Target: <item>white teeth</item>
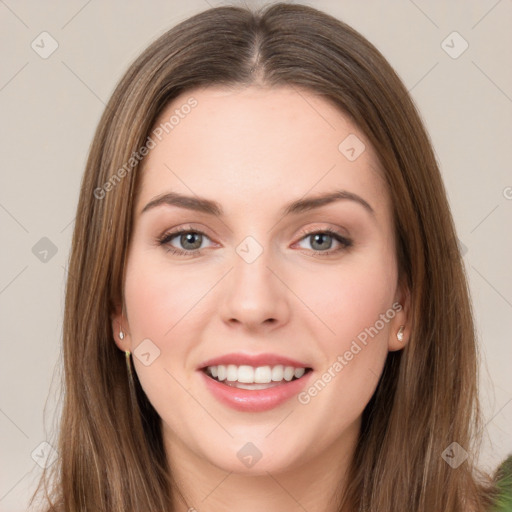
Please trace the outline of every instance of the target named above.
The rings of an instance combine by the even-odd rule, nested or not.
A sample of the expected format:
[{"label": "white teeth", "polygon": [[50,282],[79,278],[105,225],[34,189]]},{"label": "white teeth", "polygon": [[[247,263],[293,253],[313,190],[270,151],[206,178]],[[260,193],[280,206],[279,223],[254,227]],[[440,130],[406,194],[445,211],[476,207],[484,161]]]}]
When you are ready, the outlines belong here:
[{"label": "white teeth", "polygon": [[262,366],[264,367],[259,367],[255,368],[254,373],[254,382],[257,383],[270,383],[272,379],[271,378],[271,370],[270,366]]},{"label": "white teeth", "polygon": [[303,376],[305,372],[305,368],[296,368],[294,371],[294,376],[297,378],[299,378]]},{"label": "white teeth", "polygon": [[235,369],[234,374],[234,378],[228,378],[228,380],[241,382],[242,383],[249,383],[260,382],[255,380],[255,372],[253,367],[247,365],[243,365],[238,367],[238,374],[236,371],[237,367],[233,365]]},{"label": "white teeth", "polygon": [[222,365],[218,365],[217,369],[218,373],[217,378],[219,381],[222,381],[226,379],[226,366]]},{"label": "white teeth", "polygon": [[286,366],[284,370],[284,379],[287,381],[291,381],[294,376],[294,368],[289,366]]},{"label": "white teeth", "polygon": [[283,375],[284,371],[284,369],[282,365],[278,365],[274,367],[273,366],[271,375],[272,381],[282,381],[284,377]]},{"label": "white teeth", "polygon": [[301,378],[305,373],[306,369],[302,367],[297,368],[290,366],[277,365],[272,367],[268,366],[254,367],[247,365],[236,365],[231,364],[227,365],[208,366],[207,371],[212,377],[216,378],[220,381],[245,383],[246,384],[266,384],[274,382],[290,381],[294,378]]},{"label": "white teeth", "polygon": [[234,365],[228,365],[227,367],[226,376],[226,380],[230,381],[234,381],[238,380],[237,378],[238,372],[237,367]]},{"label": "white teeth", "polygon": [[225,381],[225,384],[240,389],[256,390],[267,389],[271,387],[279,386],[281,384],[279,383],[273,383],[261,384],[257,383],[247,384],[236,382]]}]

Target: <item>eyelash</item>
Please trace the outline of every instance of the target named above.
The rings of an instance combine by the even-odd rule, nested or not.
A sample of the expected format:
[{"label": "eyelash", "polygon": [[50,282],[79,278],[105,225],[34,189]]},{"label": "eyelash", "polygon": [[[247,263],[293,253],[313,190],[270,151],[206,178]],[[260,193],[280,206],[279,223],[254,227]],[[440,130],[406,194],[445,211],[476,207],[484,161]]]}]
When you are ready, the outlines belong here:
[{"label": "eyelash", "polygon": [[[172,246],[168,245],[171,240],[183,234],[190,234],[190,233],[202,235],[209,238],[207,234],[199,230],[185,227],[165,234],[156,240],[160,246],[165,246],[166,251],[175,255],[184,256],[190,256],[197,257],[201,255],[203,250],[200,249],[191,251],[179,249]],[[325,251],[318,251],[313,250],[315,257],[325,257],[342,251],[347,249],[353,245],[353,242],[349,239],[341,235],[337,232],[329,228],[324,229],[303,232],[299,241],[310,236],[318,234],[327,234],[340,243],[342,247]]]}]

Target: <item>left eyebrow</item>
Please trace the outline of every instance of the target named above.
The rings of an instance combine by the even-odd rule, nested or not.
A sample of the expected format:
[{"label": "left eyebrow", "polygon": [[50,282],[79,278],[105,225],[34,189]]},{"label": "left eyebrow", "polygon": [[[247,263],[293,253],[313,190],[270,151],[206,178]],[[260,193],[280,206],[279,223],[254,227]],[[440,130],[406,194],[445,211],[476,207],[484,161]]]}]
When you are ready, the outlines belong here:
[{"label": "left eyebrow", "polygon": [[292,202],[285,206],[283,212],[283,216],[301,213],[341,200],[348,200],[356,202],[365,208],[371,215],[375,215],[374,210],[368,202],[358,195],[345,190],[338,190],[331,193],[323,194],[311,197],[303,198]]},{"label": "left eyebrow", "polygon": [[[368,202],[356,194],[345,190],[338,190],[336,191],[311,197],[302,198],[289,203],[283,207],[281,215],[284,216],[306,212],[337,201],[344,200],[354,201],[364,207],[371,215],[375,215],[374,210]],[[224,215],[223,208],[218,202],[208,199],[195,196],[188,196],[174,192],[170,192],[154,198],[142,209],[141,214],[149,210],[162,205],[178,206],[179,207],[204,213],[221,217]]]}]

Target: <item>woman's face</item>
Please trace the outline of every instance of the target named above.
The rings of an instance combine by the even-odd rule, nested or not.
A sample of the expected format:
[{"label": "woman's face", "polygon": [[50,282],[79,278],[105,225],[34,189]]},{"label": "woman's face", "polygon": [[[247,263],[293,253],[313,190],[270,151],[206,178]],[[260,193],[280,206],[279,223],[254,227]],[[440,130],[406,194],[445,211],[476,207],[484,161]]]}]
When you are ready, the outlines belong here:
[{"label": "woman's face", "polygon": [[[134,211],[134,226],[128,255],[125,288],[125,311],[112,318],[117,345],[132,352],[134,366],[146,395],[162,419],[165,444],[170,460],[196,460],[232,472],[260,474],[315,464],[353,449],[359,429],[361,414],[376,388],[388,351],[402,348],[409,332],[400,343],[395,334],[406,321],[407,297],[397,286],[397,268],[391,206],[376,156],[359,129],[333,105],[305,90],[285,87],[275,89],[249,88],[233,90],[219,87],[190,91],[175,99],[161,116],[151,136]],[[127,335],[122,342],[118,336],[120,324]]]}]

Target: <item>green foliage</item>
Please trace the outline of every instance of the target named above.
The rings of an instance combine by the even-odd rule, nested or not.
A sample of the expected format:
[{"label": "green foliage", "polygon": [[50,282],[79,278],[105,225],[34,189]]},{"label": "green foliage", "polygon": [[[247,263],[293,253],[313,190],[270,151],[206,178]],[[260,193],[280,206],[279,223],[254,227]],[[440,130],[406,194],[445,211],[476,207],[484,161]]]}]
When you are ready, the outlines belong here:
[{"label": "green foliage", "polygon": [[499,490],[499,494],[497,499],[491,512],[512,512],[512,454],[499,466],[496,476],[497,486]]}]

